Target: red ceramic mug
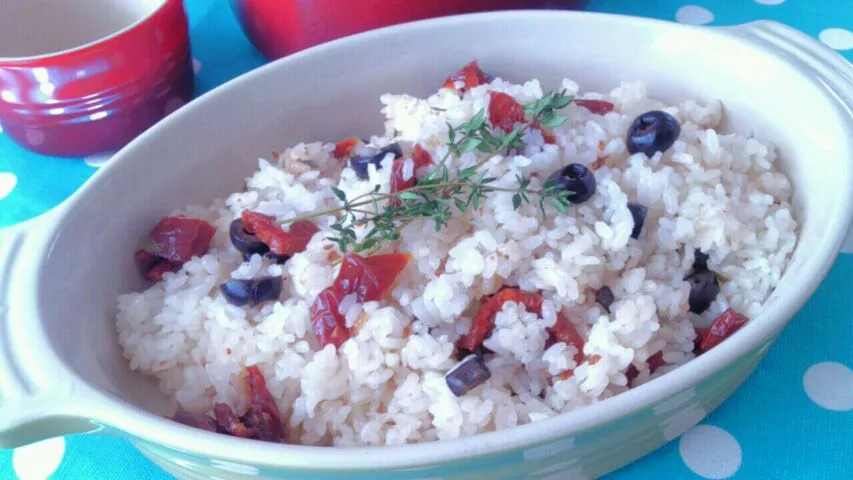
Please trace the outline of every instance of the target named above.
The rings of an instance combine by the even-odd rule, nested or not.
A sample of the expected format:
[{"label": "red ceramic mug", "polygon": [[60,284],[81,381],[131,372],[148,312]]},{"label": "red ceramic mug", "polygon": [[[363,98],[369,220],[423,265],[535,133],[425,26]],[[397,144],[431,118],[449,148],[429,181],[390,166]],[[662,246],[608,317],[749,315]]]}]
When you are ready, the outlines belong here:
[{"label": "red ceramic mug", "polygon": [[450,15],[495,10],[549,8],[580,9],[586,5],[587,0],[231,0],[232,7],[248,37],[258,50],[269,59],[275,59],[320,43],[344,36],[389,25],[428,18]]},{"label": "red ceramic mug", "polygon": [[0,128],[18,144],[38,154],[74,157],[93,155],[117,150],[160,119],[189,100],[193,93],[193,75],[187,17],[181,0],[0,0]]}]

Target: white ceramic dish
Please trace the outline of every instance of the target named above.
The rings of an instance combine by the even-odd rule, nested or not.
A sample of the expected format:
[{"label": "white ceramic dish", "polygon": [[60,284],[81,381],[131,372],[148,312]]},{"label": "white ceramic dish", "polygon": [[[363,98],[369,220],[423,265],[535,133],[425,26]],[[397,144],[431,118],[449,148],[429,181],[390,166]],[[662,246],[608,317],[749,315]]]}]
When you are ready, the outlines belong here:
[{"label": "white ceramic dish", "polygon": [[[376,478],[381,469],[384,478],[547,478],[596,477],[634,460],[687,430],[728,397],[753,370],[778,333],[817,287],[835,258],[853,214],[853,68],[843,59],[803,34],[774,23],[758,23],[727,29],[704,29],[641,19],[587,13],[517,12],[454,17],[394,27],[340,40],[284,59],[250,73],[210,93],[163,121],[131,144],[58,210],[2,238],[0,283],[0,447],[12,447],[64,432],[92,430],[94,424],[130,437],[142,451],[179,477]],[[609,89],[623,79],[648,81],[654,95],[670,101],[693,96],[723,99],[730,129],[752,131],[777,143],[795,190],[795,208],[802,227],[800,241],[781,283],[768,301],[765,312],[714,350],[664,377],[590,407],[544,422],[459,440],[401,447],[341,449],[278,445],[207,433],[159,418],[173,408],[152,381],[129,371],[117,345],[113,323],[116,295],[144,287],[130,258],[137,242],[159,218],[177,206],[205,202],[239,188],[243,178],[255,168],[257,158],[283,146],[307,139],[330,140],[379,131],[378,96],[384,92],[429,93],[451,71],[473,58],[509,79],[539,78],[547,85],[566,75],[578,80],[583,88]]]}]

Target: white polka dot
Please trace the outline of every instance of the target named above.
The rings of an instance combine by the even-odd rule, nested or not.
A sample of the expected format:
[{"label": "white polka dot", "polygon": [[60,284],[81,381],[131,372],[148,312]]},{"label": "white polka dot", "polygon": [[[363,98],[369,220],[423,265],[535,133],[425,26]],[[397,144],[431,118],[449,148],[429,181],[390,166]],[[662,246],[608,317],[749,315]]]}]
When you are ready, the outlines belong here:
[{"label": "white polka dot", "polygon": [[17,179],[16,175],[10,172],[0,172],[0,200],[6,198],[14,189],[17,183]]},{"label": "white polka dot", "polygon": [[756,3],[770,6],[777,5],[781,4],[785,2],[785,0],[755,0]]},{"label": "white polka dot", "polygon": [[0,133],[4,132],[3,131],[2,125],[0,125]]},{"label": "white polka dot", "polygon": [[681,435],[700,422],[708,413],[705,409],[695,404],[694,406],[685,408],[674,415],[663,421],[661,425],[664,438],[668,441],[676,438]]},{"label": "white polka dot", "polygon": [[184,101],[180,98],[176,97],[173,97],[166,102],[164,109],[167,116],[172,113],[184,105]]},{"label": "white polka dot", "polygon": [[679,444],[679,452],[686,466],[696,474],[708,479],[722,479],[730,477],[736,473],[742,464],[742,450],[736,439],[726,431],[718,427],[707,425],[698,425],[683,435]]},{"label": "white polka dot", "polygon": [[694,5],[687,5],[678,9],[675,16],[677,22],[685,24],[698,25],[708,24],[714,20],[714,16],[712,12],[702,7]]},{"label": "white polka dot", "polygon": [[84,162],[91,167],[98,168],[102,166],[108,162],[112,157],[114,153],[108,153],[106,154],[97,155],[89,156],[84,158]]},{"label": "white polka dot", "polygon": [[25,135],[28,143],[33,146],[37,146],[41,145],[44,141],[45,136],[44,133],[38,130],[27,130]]},{"label": "white polka dot", "polygon": [[829,410],[838,411],[848,411],[853,410],[853,370],[842,364],[835,362],[822,362],[811,366],[806,372],[803,378],[804,389],[809,398],[819,406]]},{"label": "white polka dot", "polygon": [[18,448],[13,451],[13,470],[21,480],[45,480],[55,471],[62,461],[65,449],[65,443],[64,438],[58,437],[39,442],[26,446]]},{"label": "white polka dot", "polygon": [[820,32],[819,37],[820,41],[832,48],[836,50],[846,50],[853,49],[853,32],[842,28],[829,28]]},{"label": "white polka dot", "polygon": [[194,73],[198,74],[201,70],[202,68],[202,64],[199,60],[194,58],[192,61],[193,69]]}]

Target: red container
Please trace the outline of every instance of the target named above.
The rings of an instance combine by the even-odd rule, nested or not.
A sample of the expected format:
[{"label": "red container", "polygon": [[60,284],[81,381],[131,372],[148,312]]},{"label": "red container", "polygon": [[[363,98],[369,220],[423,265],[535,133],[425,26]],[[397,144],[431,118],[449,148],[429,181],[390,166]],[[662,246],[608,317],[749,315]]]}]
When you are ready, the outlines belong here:
[{"label": "red container", "polygon": [[555,8],[570,9],[581,9],[587,4],[586,0],[354,0],[232,0],[232,7],[249,39],[262,54],[272,60],[326,41],[372,29],[410,21],[442,16],[494,10]]},{"label": "red container", "polygon": [[71,0],[59,2],[47,0],[0,0],[0,126],[16,143],[39,154],[75,157],[91,155],[117,150],[166,115],[188,101],[193,93],[193,75],[187,17],[181,0]]}]

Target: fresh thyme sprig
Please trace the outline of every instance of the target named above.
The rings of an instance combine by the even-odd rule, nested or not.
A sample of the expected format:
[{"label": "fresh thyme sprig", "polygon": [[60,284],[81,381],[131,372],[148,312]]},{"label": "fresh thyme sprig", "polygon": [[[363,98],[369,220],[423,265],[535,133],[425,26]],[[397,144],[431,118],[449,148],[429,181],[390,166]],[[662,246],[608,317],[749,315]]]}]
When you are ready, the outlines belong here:
[{"label": "fresh thyme sprig", "polygon": [[[491,185],[496,179],[480,169],[492,156],[510,149],[524,148],[523,136],[532,127],[556,128],[568,119],[557,112],[571,103],[574,98],[564,90],[550,92],[535,102],[523,107],[530,120],[508,132],[492,128],[488,123],[485,109],[479,111],[471,120],[456,127],[448,125],[448,151],[430,172],[414,186],[400,192],[382,193],[378,185],[371,191],[349,199],[345,192],[333,186],[331,190],[342,205],[282,221],[283,224],[329,215],[338,216],[330,228],[336,232],[329,240],[336,243],[341,252],[353,251],[357,253],[372,251],[399,239],[402,228],[417,219],[432,219],[437,232],[445,227],[454,216],[454,210],[465,215],[470,209],[477,210],[489,192],[511,192],[513,209],[518,209],[534,195],[539,197],[539,206],[544,216],[546,199],[560,212],[565,213],[570,204],[566,196],[571,193],[552,188],[537,190],[530,188],[531,179],[518,174],[515,189]],[[448,160],[475,151],[490,155],[473,166],[452,169],[447,166]],[[369,225],[371,227],[359,242],[356,227]],[[382,200],[387,202],[380,207]]]}]

